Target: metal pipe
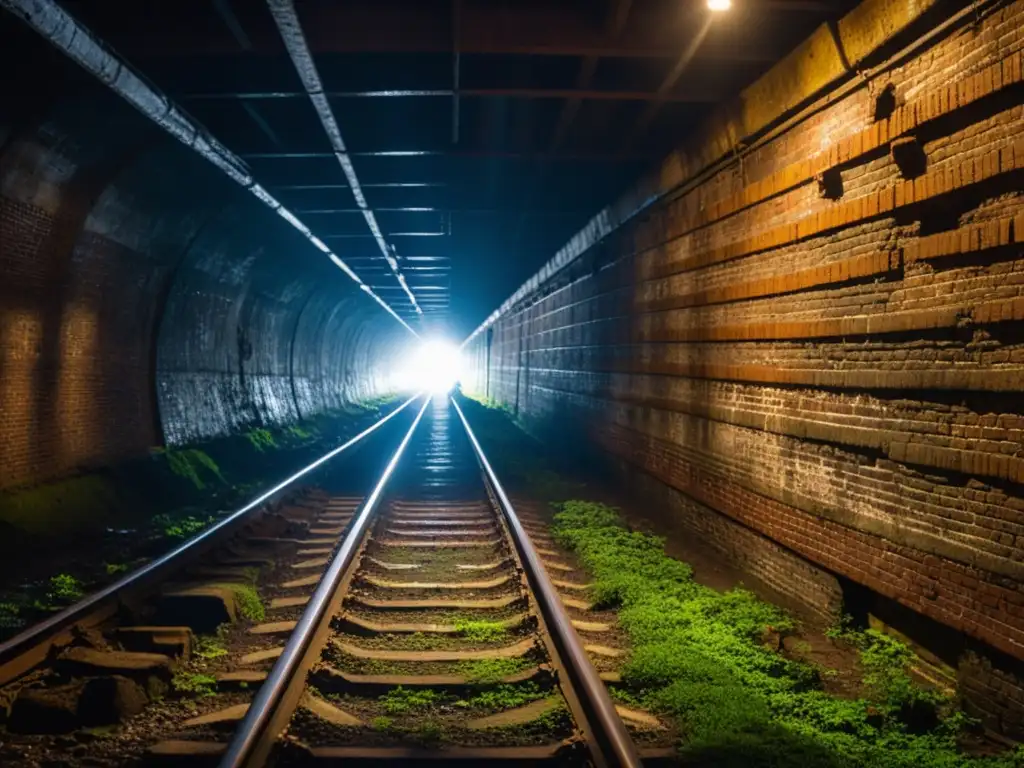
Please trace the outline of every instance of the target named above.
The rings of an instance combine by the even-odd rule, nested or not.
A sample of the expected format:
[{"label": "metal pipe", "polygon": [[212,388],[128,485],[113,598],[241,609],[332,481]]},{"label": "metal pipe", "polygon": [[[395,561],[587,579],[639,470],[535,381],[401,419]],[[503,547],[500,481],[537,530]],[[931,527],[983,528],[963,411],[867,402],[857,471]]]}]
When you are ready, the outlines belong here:
[{"label": "metal pipe", "polygon": [[415,400],[414,396],[366,429],[297,472],[277,484],[225,518],[169,552],[43,621],[27,629],[0,645],[0,666],[5,665],[29,649],[101,608],[103,604],[117,599],[126,590],[140,587],[157,580],[181,565],[181,560],[210,545],[213,540],[243,522],[247,514],[302,477],[370,435],[402,411]]},{"label": "metal pipe", "polygon": [[288,687],[307,652],[316,632],[326,617],[327,611],[346,572],[352,564],[387,484],[432,398],[426,396],[416,418],[393,455],[374,488],[362,505],[339,549],[331,561],[291,635],[283,651],[256,695],[219,765],[223,768],[237,768],[250,764],[254,758],[257,765],[263,765],[263,757],[253,754],[260,744],[261,737],[274,737],[267,730],[271,721],[277,713]]},{"label": "metal pipe", "polygon": [[314,61],[294,6],[291,0],[267,0],[267,4],[300,80],[320,120],[358,206],[362,213],[367,225],[384,257],[407,296],[417,314],[423,314],[414,295],[405,282],[392,249],[385,240],[373,212],[368,206],[349,154],[329,102],[326,96]]},{"label": "metal pipe", "polygon": [[628,768],[639,768],[642,764],[634,744],[617,712],[606,688],[588,657],[556,590],[547,573],[540,558],[460,407],[452,396],[451,401],[464,427],[479,462],[498,499],[537,601],[555,641],[558,645],[575,689],[582,693],[581,704],[590,710],[591,721],[602,752],[604,765]]},{"label": "metal pipe", "polygon": [[413,334],[419,336],[390,306],[368,288],[355,272],[272,195],[255,181],[244,161],[217,140],[169,98],[113,53],[100,39],[52,0],[0,0],[0,7],[9,11],[169,134],[211,163],[299,231],[306,239],[323,252],[347,275]]}]

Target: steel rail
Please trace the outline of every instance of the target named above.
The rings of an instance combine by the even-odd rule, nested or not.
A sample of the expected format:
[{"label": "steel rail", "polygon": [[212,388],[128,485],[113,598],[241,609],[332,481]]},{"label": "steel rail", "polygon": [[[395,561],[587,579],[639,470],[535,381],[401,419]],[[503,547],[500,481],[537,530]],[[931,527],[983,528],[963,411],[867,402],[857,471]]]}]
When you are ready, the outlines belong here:
[{"label": "steel rail", "polygon": [[586,712],[591,732],[596,743],[590,745],[592,758],[600,765],[618,768],[640,768],[642,762],[605,686],[587,655],[568,614],[540,558],[458,403],[453,396],[451,402],[457,412],[486,478],[498,500],[526,573],[529,583],[576,692]]},{"label": "steel rail", "polygon": [[[106,612],[111,615],[127,592],[143,589],[157,582],[205,552],[220,538],[246,522],[250,513],[262,504],[270,500],[297,480],[361,441],[392,419],[416,399],[416,395],[344,443],[280,482],[219,522],[167,553],[43,621],[32,626],[0,645],[0,683],[7,682],[41,661],[49,649],[49,643],[63,630],[87,618]],[[22,656],[23,663],[10,667]]]},{"label": "steel rail", "polygon": [[263,766],[279,730],[273,721],[282,715],[291,715],[285,704],[286,697],[317,635],[330,617],[332,605],[340,600],[339,587],[354,562],[387,484],[419,424],[431,398],[428,394],[414,421],[393,455],[372,491],[363,503],[340,547],[333,557],[283,650],[250,706],[219,764],[223,768],[240,768],[244,766]]}]

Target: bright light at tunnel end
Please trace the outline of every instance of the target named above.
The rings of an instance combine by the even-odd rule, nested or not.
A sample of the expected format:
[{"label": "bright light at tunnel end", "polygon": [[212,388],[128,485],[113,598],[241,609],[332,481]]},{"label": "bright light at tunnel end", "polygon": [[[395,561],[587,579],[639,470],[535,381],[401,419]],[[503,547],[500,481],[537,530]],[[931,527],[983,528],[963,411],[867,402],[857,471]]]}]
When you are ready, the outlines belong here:
[{"label": "bright light at tunnel end", "polygon": [[732,4],[730,0],[707,0],[707,6],[711,11],[720,12],[729,10]]},{"label": "bright light at tunnel end", "polygon": [[435,394],[446,394],[462,379],[464,371],[461,350],[455,343],[442,339],[426,339],[401,359],[394,374],[394,387],[400,391],[428,391]]}]

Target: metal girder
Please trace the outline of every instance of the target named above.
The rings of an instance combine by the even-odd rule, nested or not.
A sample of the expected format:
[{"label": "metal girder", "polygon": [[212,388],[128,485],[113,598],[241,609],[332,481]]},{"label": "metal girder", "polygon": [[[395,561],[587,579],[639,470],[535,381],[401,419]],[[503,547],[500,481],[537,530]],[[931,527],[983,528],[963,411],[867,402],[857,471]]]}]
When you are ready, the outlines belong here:
[{"label": "metal girder", "polygon": [[[556,99],[567,99],[577,102],[588,100],[611,101],[660,101],[682,103],[715,103],[720,100],[720,95],[711,91],[693,91],[685,93],[620,90],[604,90],[587,88],[589,77],[576,88],[475,88],[445,89],[396,89],[353,91],[325,91],[324,95],[330,99],[446,98],[455,96],[469,98]],[[295,91],[241,91],[235,92],[188,93],[180,96],[182,101],[234,101],[282,100],[308,98],[306,93]],[[597,58],[587,58],[586,62],[597,62]]]},{"label": "metal girder", "polygon": [[[362,188],[431,188],[448,187],[447,182],[384,182],[380,183],[362,183]],[[277,190],[318,190],[351,189],[347,184],[284,184],[282,185],[272,185],[267,188]]]},{"label": "metal girder", "polygon": [[333,155],[339,163],[356,202],[372,235],[416,312],[421,313],[414,294],[409,288],[395,258],[393,247],[387,243],[365,198],[349,154],[331,108],[324,95],[323,87],[300,21],[291,0],[267,0],[267,4],[298,76],[321,122],[333,150]]},{"label": "metal girder", "polygon": [[[525,160],[576,161],[592,163],[598,162],[615,163],[634,161],[647,161],[660,156],[654,153],[637,153],[617,156],[609,154],[578,152],[570,152],[551,154],[535,151],[496,150],[480,149],[459,150],[454,149],[418,149],[414,150],[373,150],[351,151],[346,153],[348,157],[417,157],[440,156],[474,158],[502,158],[520,161]],[[334,153],[315,151],[257,152],[240,154],[243,159],[250,160],[308,159],[330,158],[335,157]]]}]

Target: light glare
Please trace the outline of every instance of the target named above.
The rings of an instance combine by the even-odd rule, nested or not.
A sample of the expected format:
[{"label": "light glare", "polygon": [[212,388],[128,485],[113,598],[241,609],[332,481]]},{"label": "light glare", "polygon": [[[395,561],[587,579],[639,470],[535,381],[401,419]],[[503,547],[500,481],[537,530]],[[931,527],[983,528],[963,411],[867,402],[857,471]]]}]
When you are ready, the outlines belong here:
[{"label": "light glare", "polygon": [[731,0],[707,0],[707,7],[712,11],[720,12],[729,10],[731,7]]},{"label": "light glare", "polygon": [[396,388],[403,391],[429,391],[435,393],[447,393],[461,380],[463,373],[463,363],[460,348],[446,340],[432,339],[426,341],[414,350],[402,364],[396,376]]}]

